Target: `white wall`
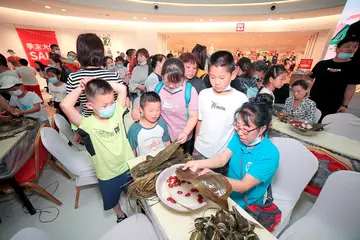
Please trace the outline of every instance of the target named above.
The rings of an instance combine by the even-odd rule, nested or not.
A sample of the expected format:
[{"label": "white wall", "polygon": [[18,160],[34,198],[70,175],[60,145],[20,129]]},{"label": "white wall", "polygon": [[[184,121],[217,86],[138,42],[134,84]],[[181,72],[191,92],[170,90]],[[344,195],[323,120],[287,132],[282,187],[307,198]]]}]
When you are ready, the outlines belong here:
[{"label": "white wall", "polygon": [[303,55],[302,58],[307,59],[314,59],[312,67],[314,67],[316,63],[324,58],[327,47],[329,42],[332,35],[333,29],[332,30],[322,31],[320,31],[312,35],[308,41]]}]

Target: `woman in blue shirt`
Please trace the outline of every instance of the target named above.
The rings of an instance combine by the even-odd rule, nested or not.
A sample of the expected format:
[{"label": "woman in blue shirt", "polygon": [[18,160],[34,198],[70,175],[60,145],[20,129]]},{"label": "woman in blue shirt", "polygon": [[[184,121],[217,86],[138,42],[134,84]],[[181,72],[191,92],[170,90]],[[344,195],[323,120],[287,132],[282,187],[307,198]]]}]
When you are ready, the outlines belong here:
[{"label": "woman in blue shirt", "polygon": [[279,164],[279,154],[278,150],[267,137],[267,132],[271,119],[271,113],[267,105],[263,103],[254,103],[250,102],[243,105],[235,114],[235,121],[234,126],[237,132],[233,137],[223,153],[213,158],[204,160],[189,161],[184,167],[184,169],[190,168],[192,171],[197,172],[201,175],[214,169],[225,166],[229,161],[229,168],[227,177],[232,186],[233,190],[230,196],[237,204],[244,208],[245,206],[243,193],[246,192],[249,204],[262,204],[265,192],[270,184]]}]

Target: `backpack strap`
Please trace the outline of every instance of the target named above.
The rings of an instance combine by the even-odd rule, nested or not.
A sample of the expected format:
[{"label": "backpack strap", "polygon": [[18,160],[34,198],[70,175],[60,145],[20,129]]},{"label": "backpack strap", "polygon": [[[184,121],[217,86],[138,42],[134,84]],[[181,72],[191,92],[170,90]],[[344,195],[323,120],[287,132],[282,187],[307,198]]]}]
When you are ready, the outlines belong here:
[{"label": "backpack strap", "polygon": [[188,82],[186,82],[185,96],[186,108],[186,117],[188,121],[189,117],[189,111],[188,107],[191,99],[191,95],[192,85]]},{"label": "backpack strap", "polygon": [[162,81],[160,82],[156,85],[156,86],[154,90],[155,93],[159,94],[160,91],[164,84]]}]

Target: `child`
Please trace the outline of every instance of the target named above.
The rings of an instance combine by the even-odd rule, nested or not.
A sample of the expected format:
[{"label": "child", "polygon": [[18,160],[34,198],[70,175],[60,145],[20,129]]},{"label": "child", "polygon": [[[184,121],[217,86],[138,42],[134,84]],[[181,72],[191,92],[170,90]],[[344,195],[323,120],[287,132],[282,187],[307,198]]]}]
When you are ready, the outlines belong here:
[{"label": "child", "polygon": [[[169,132],[170,137],[172,142],[177,141],[183,145],[184,151],[186,153],[192,153],[193,147],[192,140],[192,134],[198,118],[198,95],[194,87],[185,80],[184,71],[184,64],[178,59],[172,58],[166,60],[163,66],[161,75],[163,76],[163,81],[158,83],[155,87],[154,91],[160,95],[162,101],[161,112],[161,118],[166,122]],[[140,120],[140,114],[139,109],[134,109],[132,112],[132,116],[135,121]]]},{"label": "child", "polygon": [[181,54],[179,58],[184,64],[185,72],[185,76],[190,84],[195,88],[198,94],[200,94],[200,92],[206,88],[205,84],[204,84],[203,80],[202,80],[196,76],[197,70],[196,58],[195,54],[186,52],[186,53]]},{"label": "child", "polygon": [[[113,209],[117,215],[117,222],[120,222],[127,218],[126,214],[121,210],[119,202],[121,191],[127,191],[128,184],[132,181],[127,161],[133,157],[132,151],[126,137],[122,116],[125,110],[126,86],[118,83],[110,83],[101,79],[90,80],[85,78],[81,83],[80,86],[67,95],[63,100],[60,105],[64,112],[72,123],[79,128],[78,132],[82,139],[90,155],[96,170],[96,173],[99,180],[99,187],[103,200],[104,210]],[[84,90],[88,102],[86,104],[89,109],[93,110],[93,114],[88,117],[83,117],[74,106],[78,99]],[[114,99],[114,91],[118,93],[116,103]]]},{"label": "child", "polygon": [[199,98],[198,123],[197,122],[195,146],[193,156],[195,160],[215,157],[225,150],[234,133],[234,114],[248,99],[245,94],[238,91],[230,87],[231,80],[236,77],[235,64],[233,56],[230,52],[224,51],[218,51],[211,56],[210,60],[209,77],[213,87],[204,90],[200,93]]},{"label": "child", "polygon": [[170,138],[168,134],[168,130],[165,121],[158,118],[160,117],[161,101],[160,96],[154,92],[146,92],[141,96],[140,101],[140,111],[144,116],[137,122],[133,123],[129,130],[128,137],[131,146],[134,152],[134,156],[139,156],[146,155],[156,150],[161,149],[170,144]]},{"label": "child", "polygon": [[49,67],[46,69],[46,73],[48,77],[48,82],[49,82],[48,86],[49,90],[49,94],[52,95],[53,99],[54,108],[58,110],[60,115],[64,116],[64,118],[68,120],[66,116],[60,107],[60,102],[64,99],[67,94],[66,89],[66,84],[60,81],[61,77],[61,71],[54,67]]},{"label": "child", "polygon": [[129,71],[124,65],[125,60],[122,57],[118,56],[115,60],[116,65],[115,66],[115,70],[120,76],[125,84],[128,85],[129,83],[130,74]]},{"label": "child", "polygon": [[42,103],[41,105],[42,100],[36,93],[27,91],[24,86],[18,78],[13,76],[4,76],[2,79],[1,89],[6,89],[11,96],[9,103],[10,106],[19,108],[13,114],[16,116],[21,116],[37,118],[39,119],[41,123],[48,121],[47,117],[45,113],[42,108]]},{"label": "child", "polygon": [[112,57],[106,56],[104,58],[104,68],[110,71],[115,71],[115,65]]}]

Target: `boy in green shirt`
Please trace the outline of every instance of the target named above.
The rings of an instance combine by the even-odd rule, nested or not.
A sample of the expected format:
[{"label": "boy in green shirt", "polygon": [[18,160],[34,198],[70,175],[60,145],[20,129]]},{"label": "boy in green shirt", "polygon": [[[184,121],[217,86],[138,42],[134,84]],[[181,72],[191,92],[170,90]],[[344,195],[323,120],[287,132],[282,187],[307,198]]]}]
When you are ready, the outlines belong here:
[{"label": "boy in green shirt", "polygon": [[[125,85],[117,83],[110,83],[101,79],[85,79],[81,82],[80,86],[67,95],[62,101],[60,105],[63,111],[74,125],[79,128],[78,132],[82,139],[95,167],[97,176],[99,180],[99,186],[104,205],[104,210],[108,210],[112,208],[117,214],[117,223],[127,218],[126,214],[121,210],[119,202],[121,191],[127,191],[128,184],[132,181],[127,162],[130,159],[134,157],[132,150],[127,139],[123,124],[122,116],[125,110],[125,105],[127,89]],[[81,94],[84,91],[88,101],[86,104],[89,109],[93,110],[93,115],[86,117],[82,116],[74,106]],[[118,93],[117,101],[114,100],[114,92]]]}]

